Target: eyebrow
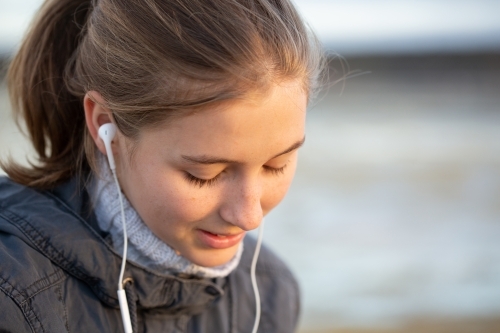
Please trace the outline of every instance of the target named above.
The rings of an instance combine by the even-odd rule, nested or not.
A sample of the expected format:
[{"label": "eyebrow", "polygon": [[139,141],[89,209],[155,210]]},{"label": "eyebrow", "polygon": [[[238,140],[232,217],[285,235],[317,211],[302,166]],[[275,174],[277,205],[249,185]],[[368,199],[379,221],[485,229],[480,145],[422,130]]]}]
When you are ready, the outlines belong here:
[{"label": "eyebrow", "polygon": [[[183,159],[191,163],[198,164],[225,164],[238,163],[237,161],[208,155],[190,156],[184,155],[180,155]],[[291,152],[299,148],[303,145],[305,141],[305,137],[298,141],[293,144],[288,148],[276,155],[270,159],[273,159]]]}]

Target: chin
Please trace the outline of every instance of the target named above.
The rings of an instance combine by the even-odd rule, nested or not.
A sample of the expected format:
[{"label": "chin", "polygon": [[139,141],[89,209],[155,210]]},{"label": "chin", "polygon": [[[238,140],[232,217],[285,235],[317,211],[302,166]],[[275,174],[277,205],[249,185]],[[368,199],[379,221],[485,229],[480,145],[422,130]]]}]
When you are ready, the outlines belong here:
[{"label": "chin", "polygon": [[240,245],[239,243],[238,245],[228,249],[210,249],[198,250],[190,252],[183,254],[184,257],[193,263],[199,266],[206,267],[214,267],[223,265],[227,263],[236,255],[238,248]]}]

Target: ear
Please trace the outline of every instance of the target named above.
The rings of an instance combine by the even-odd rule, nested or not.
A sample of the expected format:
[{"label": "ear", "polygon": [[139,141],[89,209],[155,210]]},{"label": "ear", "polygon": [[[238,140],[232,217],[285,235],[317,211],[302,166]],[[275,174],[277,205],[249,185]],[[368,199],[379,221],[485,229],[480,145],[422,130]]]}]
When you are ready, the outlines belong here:
[{"label": "ear", "polygon": [[84,109],[85,113],[86,124],[90,134],[100,152],[106,155],[106,151],[104,143],[98,134],[98,130],[101,125],[112,122],[111,111],[105,107],[105,101],[101,94],[96,91],[89,91],[85,96],[83,102]]}]

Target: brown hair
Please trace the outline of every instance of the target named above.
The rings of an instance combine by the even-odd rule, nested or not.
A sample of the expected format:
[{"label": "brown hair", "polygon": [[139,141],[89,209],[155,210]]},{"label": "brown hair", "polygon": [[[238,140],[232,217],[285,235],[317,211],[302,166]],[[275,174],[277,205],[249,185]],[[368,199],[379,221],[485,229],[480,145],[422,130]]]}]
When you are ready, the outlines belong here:
[{"label": "brown hair", "polygon": [[165,121],[171,117],[218,102],[243,97],[251,90],[266,89],[271,83],[286,79],[301,79],[306,93],[314,90],[323,63],[323,59],[318,42],[304,24],[289,0],[150,0],[134,1],[112,0],[47,0],[43,5],[10,66],[7,77],[13,110],[19,118],[24,120],[37,155],[36,164],[24,167],[11,161],[2,165],[6,172],[16,182],[41,189],[51,188],[77,174],[83,174],[95,167],[95,146],[86,130],[83,107],[83,98],[88,91],[96,90],[102,95],[120,131],[127,137],[138,138],[139,130]]}]

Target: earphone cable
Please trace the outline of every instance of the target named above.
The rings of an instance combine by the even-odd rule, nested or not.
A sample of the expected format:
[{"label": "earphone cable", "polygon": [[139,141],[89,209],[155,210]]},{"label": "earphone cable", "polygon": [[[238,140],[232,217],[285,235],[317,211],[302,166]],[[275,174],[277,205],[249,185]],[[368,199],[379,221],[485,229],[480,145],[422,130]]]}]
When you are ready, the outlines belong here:
[{"label": "earphone cable", "polygon": [[122,261],[118,284],[118,290],[123,290],[123,279],[126,263],[128,240],[126,226],[125,216],[122,196],[121,191],[116,174],[115,170],[112,170],[113,175],[117,189],[120,203],[121,213],[123,232],[123,238],[124,242],[123,249]]},{"label": "earphone cable", "polygon": [[126,263],[127,252],[128,244],[128,239],[127,235],[126,224],[123,201],[121,191],[116,174],[115,169],[111,168],[117,189],[120,203],[121,213],[123,229],[124,240],[122,261],[119,278],[118,285],[118,297],[123,324],[125,333],[133,333],[130,314],[126,294],[124,287],[123,280]]},{"label": "earphone cable", "polygon": [[252,261],[251,266],[251,280],[256,302],[256,311],[254,325],[251,333],[257,333],[258,327],[260,322],[261,312],[261,303],[260,296],[256,279],[256,268],[257,260],[259,255],[263,237],[264,219],[263,219],[259,228],[257,242]]}]

